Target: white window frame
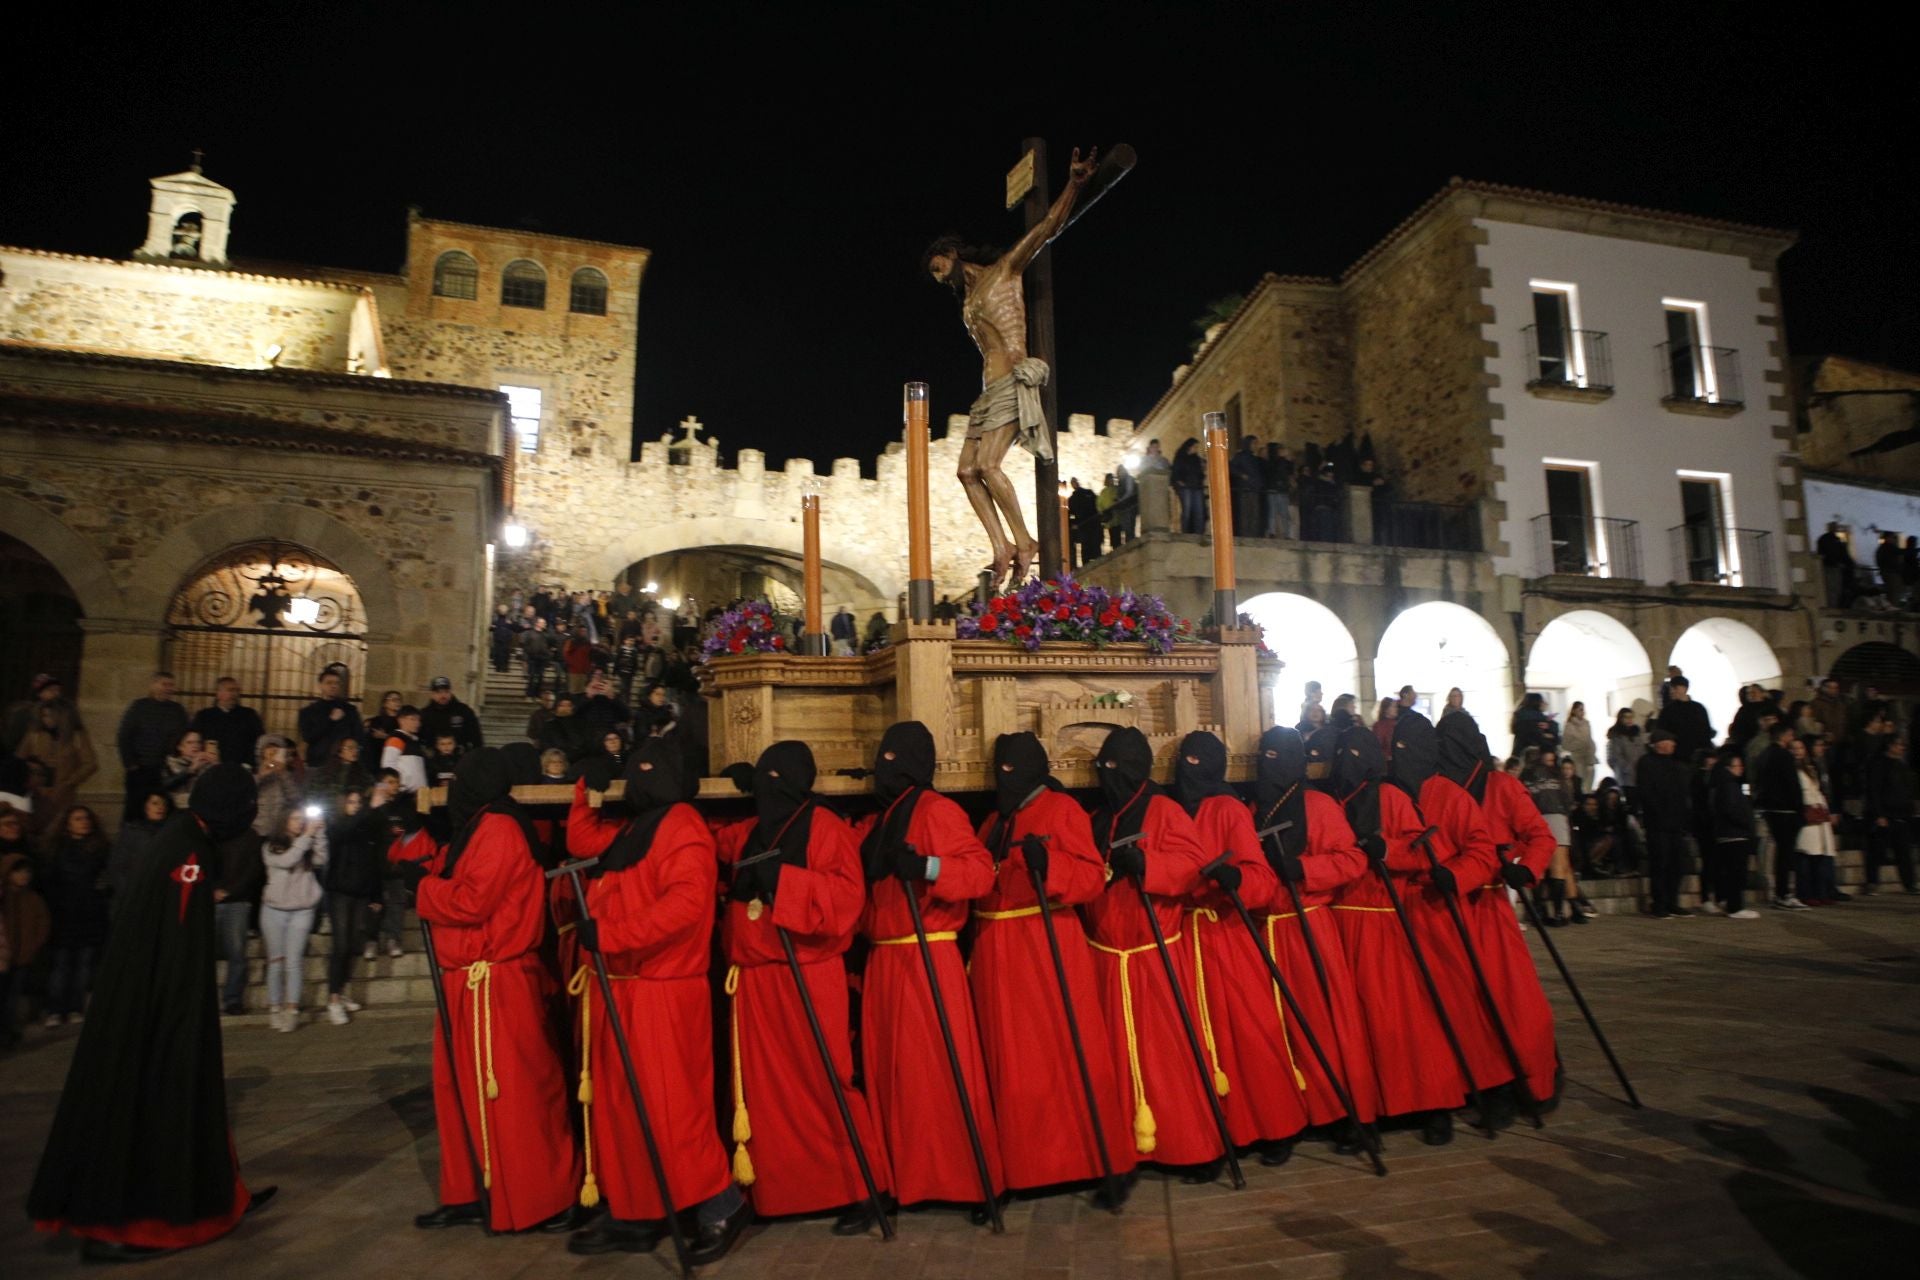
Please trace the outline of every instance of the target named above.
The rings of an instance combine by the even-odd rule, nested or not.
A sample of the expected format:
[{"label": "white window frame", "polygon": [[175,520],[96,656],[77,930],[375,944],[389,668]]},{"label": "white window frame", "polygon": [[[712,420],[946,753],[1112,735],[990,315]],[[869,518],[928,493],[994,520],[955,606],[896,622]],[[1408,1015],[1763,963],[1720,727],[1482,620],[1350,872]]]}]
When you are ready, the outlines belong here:
[{"label": "white window frame", "polygon": [[1531,278],[1529,282],[1530,292],[1559,294],[1565,297],[1569,329],[1565,339],[1569,346],[1568,359],[1575,386],[1585,388],[1589,385],[1584,348],[1579,336],[1585,332],[1581,317],[1578,285],[1574,283]]},{"label": "white window frame", "polygon": [[1662,297],[1662,311],[1682,310],[1692,313],[1697,337],[1695,359],[1696,375],[1699,381],[1698,389],[1705,401],[1717,403],[1720,399],[1715,362],[1709,354],[1713,348],[1707,304],[1701,301]]},{"label": "white window frame", "polygon": [[1676,480],[1715,483],[1719,489],[1721,526],[1717,532],[1727,585],[1736,587],[1745,586],[1737,541],[1732,532],[1739,527],[1735,510],[1733,481],[1730,473],[1685,469],[1677,469]]},{"label": "white window frame", "polygon": [[[543,432],[544,417],[546,412],[546,388],[520,383],[499,384],[498,389],[510,399],[509,416],[521,453],[537,453]],[[530,419],[518,413],[519,404],[515,403],[515,392],[531,395],[534,399],[534,414]],[[531,432],[522,430],[522,423],[532,422]]]}]

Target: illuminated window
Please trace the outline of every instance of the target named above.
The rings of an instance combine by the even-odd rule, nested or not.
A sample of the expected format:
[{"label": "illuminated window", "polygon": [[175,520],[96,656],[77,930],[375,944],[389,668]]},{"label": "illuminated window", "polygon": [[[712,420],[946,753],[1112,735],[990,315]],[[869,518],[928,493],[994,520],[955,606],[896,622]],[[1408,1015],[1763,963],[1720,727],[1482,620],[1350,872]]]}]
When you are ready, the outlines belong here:
[{"label": "illuminated window", "polygon": [[502,385],[498,389],[508,397],[511,426],[521,452],[537,452],[539,441],[543,395],[540,389],[526,386]]},{"label": "illuminated window", "polygon": [[608,281],[605,275],[597,269],[589,267],[575,271],[571,281],[569,310],[573,313],[588,315],[605,315],[607,307]]},{"label": "illuminated window", "polygon": [[465,252],[454,250],[441,254],[435,262],[432,291],[435,296],[469,300],[477,299],[478,267],[476,260]]},{"label": "illuminated window", "polygon": [[546,299],[546,274],[542,268],[529,260],[517,260],[508,264],[503,273],[501,299],[503,305],[544,310]]}]

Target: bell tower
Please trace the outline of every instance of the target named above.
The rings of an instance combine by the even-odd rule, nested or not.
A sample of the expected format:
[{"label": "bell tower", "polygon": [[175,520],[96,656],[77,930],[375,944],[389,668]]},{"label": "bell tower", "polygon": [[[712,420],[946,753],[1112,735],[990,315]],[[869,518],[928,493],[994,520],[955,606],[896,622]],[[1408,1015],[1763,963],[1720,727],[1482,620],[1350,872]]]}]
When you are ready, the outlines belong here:
[{"label": "bell tower", "polygon": [[147,239],[131,256],[144,261],[192,262],[225,268],[231,216],[237,198],[231,190],[203,176],[201,151],[195,149],[193,162],[188,171],[152,178]]}]

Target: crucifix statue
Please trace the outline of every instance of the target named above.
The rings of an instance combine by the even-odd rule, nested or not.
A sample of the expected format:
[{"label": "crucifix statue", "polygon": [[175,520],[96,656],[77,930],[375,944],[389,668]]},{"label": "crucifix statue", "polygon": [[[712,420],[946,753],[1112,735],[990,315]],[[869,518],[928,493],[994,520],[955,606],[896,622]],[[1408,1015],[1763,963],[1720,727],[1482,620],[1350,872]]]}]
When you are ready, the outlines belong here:
[{"label": "crucifix statue", "polygon": [[996,581],[1025,579],[1039,548],[1022,517],[1016,491],[1001,465],[1015,439],[1041,460],[1053,458],[1052,435],[1043,415],[1041,393],[1051,373],[1046,363],[1029,355],[1026,302],[1022,276],[1034,257],[1070,223],[1076,201],[1096,170],[1096,155],[1091,150],[1084,159],[1074,150],[1068,184],[1042,217],[1005,254],[973,246],[952,235],[935,241],[924,254],[924,265],[935,281],[949,285],[960,299],[963,321],[983,357],[983,390],[971,407],[966,439],[959,457],[958,477],[987,533],[993,556],[990,569]]}]

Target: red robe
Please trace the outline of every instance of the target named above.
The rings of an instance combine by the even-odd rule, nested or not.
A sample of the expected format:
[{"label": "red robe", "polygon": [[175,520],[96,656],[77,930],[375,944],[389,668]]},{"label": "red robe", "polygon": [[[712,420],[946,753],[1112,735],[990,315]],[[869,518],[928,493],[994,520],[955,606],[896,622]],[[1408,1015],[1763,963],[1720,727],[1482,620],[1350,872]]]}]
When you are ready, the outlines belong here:
[{"label": "red robe", "polygon": [[[588,900],[671,1196],[677,1208],[686,1209],[721,1192],[731,1183],[729,1161],[714,1125],[712,1015],[708,977],[709,948],[716,911],[717,862],[714,839],[700,815],[689,805],[674,805],[660,821],[642,861],[589,882]],[[584,1062],[580,1091],[587,1115],[587,1179],[581,1203],[591,1205],[595,1188],[615,1218],[626,1221],[663,1219],[664,1213],[603,997],[588,956],[568,983],[583,1012],[580,1020]],[[601,854],[627,824],[603,818],[587,804],[582,781],[566,824],[570,850],[579,858]]]},{"label": "red robe", "polygon": [[[883,1193],[891,1188],[890,1170],[865,1096],[854,1087],[849,1027],[849,994],[843,957],[861,913],[866,888],[857,844],[843,819],[816,804],[811,812],[806,866],[784,866],[774,902],[754,919],[748,903],[728,902],[724,925],[732,1024],[734,1110],[731,1123],[736,1181],[749,1189],[756,1212],[770,1216],[816,1212],[864,1201],[868,1194],[839,1113],[776,929],[788,931],[875,1181]],[[722,825],[716,831],[720,859],[736,861],[756,824],[749,818]]]},{"label": "red robe", "polygon": [[[1552,1014],[1530,951],[1521,933],[1503,881],[1495,875],[1464,897],[1463,914],[1525,1072],[1532,1097],[1543,1100],[1552,1095],[1558,1061]],[[1523,784],[1501,771],[1489,775],[1481,806],[1491,837],[1502,860],[1525,864],[1537,878],[1544,875],[1556,848],[1555,839]]]},{"label": "red robe", "polygon": [[479,1201],[458,1110],[462,1108],[488,1187],[492,1227],[499,1231],[525,1230],[569,1207],[581,1182],[581,1162],[570,1118],[560,1049],[547,1014],[553,987],[538,950],[547,925],[544,878],[516,822],[506,815],[484,814],[448,880],[434,875],[419,884],[417,914],[434,926],[434,942],[449,1008],[460,1089],[456,1096],[444,1035],[434,1036],[434,1076],[442,1204],[461,1204]]},{"label": "red robe", "polygon": [[[1202,879],[1189,899],[1187,945],[1193,959],[1197,999],[1194,1009],[1204,1048],[1208,1050],[1232,1138],[1237,1145],[1291,1138],[1307,1127],[1305,1067],[1312,1053],[1292,1023],[1253,938],[1223,891],[1210,880]],[[1278,878],[1262,853],[1247,807],[1237,796],[1216,795],[1203,798],[1194,816],[1195,827],[1210,858],[1224,852],[1243,877],[1238,893],[1250,913],[1266,911],[1281,894]]]},{"label": "red robe", "polygon": [[[869,1102],[889,1155],[897,1201],[905,1205],[928,1201],[982,1201],[980,1181],[902,883],[890,875],[872,885],[860,930],[872,942],[862,988],[862,1059]],[[915,888],[971,1107],[996,1195],[1004,1184],[998,1133],[958,935],[967,922],[970,902],[993,888],[994,865],[958,804],[932,790],[920,790],[904,838],[920,855],[941,858],[937,879]],[[885,812],[863,820],[854,831],[859,840],[886,817]]]},{"label": "red robe", "polygon": [[[1372,1070],[1379,1112],[1392,1115],[1457,1108],[1464,1100],[1466,1090],[1421,975],[1377,870],[1372,868],[1334,892],[1333,908],[1349,962],[1372,1050]],[[1422,928],[1414,891],[1426,883],[1427,863],[1423,852],[1412,843],[1426,827],[1410,800],[1399,787],[1377,783],[1382,836],[1386,845],[1386,862],[1430,966],[1435,960],[1425,940],[1431,931]],[[1454,854],[1451,845],[1440,835],[1434,845],[1443,862]]]},{"label": "red robe", "polygon": [[[1487,1007],[1471,961],[1441,891],[1428,882],[1408,895],[1407,906],[1477,1085],[1487,1089],[1514,1079],[1514,1073]],[[1423,783],[1420,807],[1429,823],[1439,828],[1441,838],[1434,840],[1435,855],[1454,873],[1461,896],[1497,877],[1499,857],[1482,813],[1468,792],[1451,780],[1437,774]],[[1460,903],[1463,922],[1467,914],[1464,900]]]},{"label": "red robe", "polygon": [[[1201,1164],[1223,1156],[1223,1148],[1140,897],[1130,878],[1114,877],[1099,896],[1080,907],[1091,945],[1117,1071],[1127,1083],[1135,1150],[1143,1156],[1170,1165]],[[1181,900],[1194,891],[1208,856],[1186,811],[1166,795],[1151,795],[1141,828],[1146,859],[1145,888],[1166,939],[1187,1008],[1196,1009],[1191,943],[1183,946],[1185,917]],[[1110,819],[1109,840],[1118,820]]]},{"label": "red robe", "polygon": [[[1014,815],[1005,858],[998,866],[993,888],[974,903],[975,939],[970,964],[971,986],[998,1124],[1000,1152],[1008,1187],[1025,1189],[1100,1178],[1103,1169],[1045,930],[1020,842],[1028,834],[1051,837],[1044,885],[1104,1137],[1108,1160],[1117,1175],[1131,1170],[1136,1163],[1128,1091],[1116,1066],[1091,952],[1075,906],[1096,899],[1105,887],[1105,872],[1085,811],[1066,794],[1048,789]],[[982,824],[982,839],[996,839],[997,814]]]},{"label": "red robe", "polygon": [[[1279,887],[1272,908],[1262,921],[1269,947],[1305,1017],[1350,1096],[1359,1122],[1368,1124],[1378,1115],[1379,1103],[1371,1062],[1371,1046],[1341,934],[1327,909],[1336,890],[1369,873],[1366,858],[1359,849],[1340,803],[1322,793],[1309,790],[1304,797],[1309,841],[1300,859],[1305,878],[1297,888],[1306,916],[1296,913],[1284,886]],[[1310,1050],[1296,1057],[1308,1080],[1307,1113],[1311,1124],[1324,1125],[1342,1119],[1346,1115],[1329,1080]],[[1310,932],[1325,971],[1325,992],[1302,928]],[[1256,814],[1255,828],[1263,824]]]}]

